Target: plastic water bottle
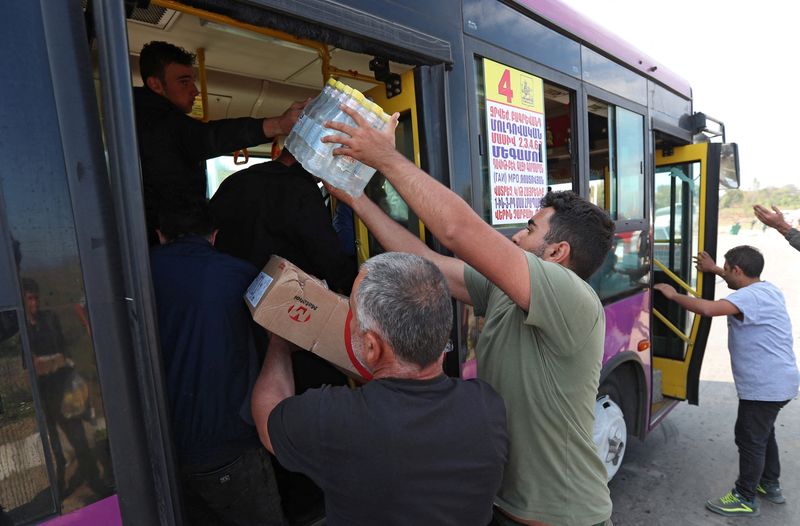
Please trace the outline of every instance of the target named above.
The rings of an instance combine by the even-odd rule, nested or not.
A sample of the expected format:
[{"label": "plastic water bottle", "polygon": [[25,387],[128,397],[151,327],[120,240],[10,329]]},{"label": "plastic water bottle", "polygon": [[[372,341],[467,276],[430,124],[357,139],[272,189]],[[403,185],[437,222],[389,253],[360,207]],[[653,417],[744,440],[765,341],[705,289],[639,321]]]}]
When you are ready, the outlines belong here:
[{"label": "plastic water bottle", "polygon": [[[324,127],[324,123],[328,120],[342,122],[353,125],[355,123],[342,111],[341,106],[349,104],[354,90],[350,87],[339,82],[336,86],[341,88],[340,95],[326,117],[320,123],[320,138],[325,136],[338,134],[340,132]],[[341,175],[336,171],[335,166],[336,159],[332,154],[332,150],[341,146],[336,143],[320,143],[320,147],[318,151],[320,157],[319,164],[315,166],[319,171],[317,175],[327,180],[336,186],[340,186],[343,182]]]},{"label": "plastic water bottle", "polygon": [[286,146],[305,169],[353,196],[360,195],[375,170],[347,156],[333,156],[332,152],[339,144],[321,142],[322,137],[340,133],[324,126],[326,121],[334,121],[355,127],[355,121],[342,110],[342,105],[358,112],[368,125],[378,129],[383,129],[390,119],[377,104],[368,100],[361,92],[333,79],[329,79],[322,91],[305,109],[286,141]]},{"label": "plastic water bottle", "polygon": [[[337,96],[333,97],[330,104],[319,114],[314,126],[309,132],[307,140],[312,149],[308,162],[307,170],[324,179],[329,179],[332,175],[325,176],[331,172],[332,150],[339,146],[332,143],[322,143],[321,138],[338,132],[325,127],[324,123],[329,120],[341,120],[342,111],[339,106],[347,102],[353,89],[337,81]],[[337,180],[330,180],[332,184],[336,185],[341,181]]]},{"label": "plastic water bottle", "polygon": [[333,96],[335,89],[335,82],[331,77],[328,81],[320,94],[316,97],[305,107],[298,120],[286,140],[285,145],[294,156],[298,159],[307,157],[311,148],[306,139],[309,129],[314,126],[315,115],[327,105]]},{"label": "plastic water bottle", "polygon": [[[367,121],[371,127],[381,131],[389,124],[390,116],[385,113],[380,106],[366,99],[365,104]],[[355,177],[365,186],[374,174],[376,170],[370,166],[359,162],[356,166],[354,173]]]},{"label": "plastic water bottle", "polygon": [[[340,170],[346,177],[351,176],[354,172],[357,161],[351,157],[342,155],[344,156],[339,156],[336,162],[336,169]],[[348,108],[356,111],[363,117],[365,117],[363,102],[366,100],[362,93],[354,89],[352,96],[345,104]],[[355,122],[347,115],[347,120],[351,121],[354,126]]]}]

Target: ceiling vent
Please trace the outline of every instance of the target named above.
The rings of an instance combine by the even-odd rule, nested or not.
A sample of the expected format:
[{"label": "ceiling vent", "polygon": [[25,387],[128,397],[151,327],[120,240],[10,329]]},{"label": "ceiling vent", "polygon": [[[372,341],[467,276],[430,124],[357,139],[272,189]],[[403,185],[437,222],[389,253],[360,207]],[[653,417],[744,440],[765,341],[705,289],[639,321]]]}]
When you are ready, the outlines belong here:
[{"label": "ceiling vent", "polygon": [[136,23],[146,26],[163,30],[169,29],[174,23],[178,17],[179,12],[169,9],[153,5],[143,8],[136,7],[129,18],[130,21]]}]

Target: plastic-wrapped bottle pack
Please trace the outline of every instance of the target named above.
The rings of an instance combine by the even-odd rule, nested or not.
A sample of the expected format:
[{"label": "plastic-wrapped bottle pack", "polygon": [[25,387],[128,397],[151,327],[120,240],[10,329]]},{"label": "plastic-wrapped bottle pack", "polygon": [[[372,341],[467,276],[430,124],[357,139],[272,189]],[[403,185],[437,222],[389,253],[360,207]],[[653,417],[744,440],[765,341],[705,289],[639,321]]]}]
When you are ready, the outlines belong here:
[{"label": "plastic-wrapped bottle pack", "polygon": [[378,105],[368,99],[359,91],[333,79],[329,79],[321,93],[307,105],[285,142],[285,146],[303,166],[308,171],[353,196],[359,196],[375,172],[375,169],[346,156],[333,156],[331,151],[340,145],[331,143],[322,143],[320,138],[339,133],[323,126],[326,121],[337,121],[351,126],[355,125],[354,120],[341,109],[342,105],[355,110],[374,128],[383,130],[391,118]]}]

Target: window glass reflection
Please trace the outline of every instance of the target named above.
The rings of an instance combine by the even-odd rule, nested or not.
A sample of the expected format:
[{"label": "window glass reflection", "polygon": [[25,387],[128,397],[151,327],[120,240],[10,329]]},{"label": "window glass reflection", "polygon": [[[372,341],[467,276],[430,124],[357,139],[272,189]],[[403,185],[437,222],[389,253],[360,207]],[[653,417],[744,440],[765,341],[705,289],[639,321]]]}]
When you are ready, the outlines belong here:
[{"label": "window glass reflection", "polygon": [[[692,262],[692,257],[698,252],[699,218],[699,191],[700,163],[695,162],[657,167],[654,181],[655,205],[653,224],[654,257],[679,278],[693,288],[697,288],[697,272]],[[686,350],[683,342],[672,338],[669,329],[660,322],[653,325],[654,341],[658,341],[658,355],[682,360]],[[655,295],[653,299],[654,308],[664,315],[673,325],[686,331],[690,330],[693,317],[676,303],[665,300],[661,295]],[[654,268],[654,282],[659,283],[667,283],[675,287],[675,282],[661,270]],[[677,288],[679,293],[687,294],[682,288]]]},{"label": "window glass reflection", "polygon": [[[93,454],[87,434],[93,432],[96,425],[95,411],[90,403],[89,385],[73,359],[71,346],[67,345],[60,317],[53,311],[42,307],[40,287],[33,278],[23,278],[23,293],[27,332],[41,403],[55,467],[56,483],[59,495],[66,498],[84,485],[88,485],[90,490],[103,491],[97,460]],[[77,305],[73,314],[77,315],[83,306]],[[68,476],[68,453],[71,457]]]},{"label": "window glass reflection", "polygon": [[650,265],[648,244],[649,240],[648,231],[616,232],[612,248],[598,270],[588,280],[589,284],[594,288],[601,300],[604,300],[646,287],[649,283],[649,273]]},{"label": "window glass reflection", "polygon": [[570,91],[544,81],[545,120],[546,126],[547,181],[549,191],[573,190],[573,164],[572,121]]},{"label": "window glass reflection", "polygon": [[643,116],[620,107],[614,106],[590,97],[587,102],[588,111],[590,175],[589,200],[593,203],[608,211],[612,219],[644,219],[644,120]]},{"label": "window glass reflection", "polygon": [[6,329],[0,333],[0,505],[5,510],[0,512],[0,524],[6,524],[9,520],[13,524],[25,523],[55,513],[56,505],[50,486],[44,447],[36,416],[31,376],[25,365],[21,339],[18,329],[18,315],[16,310],[0,311],[0,325]]},{"label": "window glass reflection", "polygon": [[588,82],[608,91],[619,95],[644,106],[647,106],[647,80],[636,73],[583,46],[581,50],[583,79]]},{"label": "window glass reflection", "polygon": [[608,211],[612,219],[617,219],[617,209],[616,198],[617,194],[616,185],[617,184],[614,141],[616,136],[615,129],[616,125],[615,108],[601,101],[589,98],[587,102],[588,109],[589,139],[589,159],[590,163],[589,184],[589,200],[594,204]]},{"label": "window glass reflection", "polygon": [[618,218],[623,219],[635,219],[644,218],[644,123],[643,116],[621,108],[616,108],[617,118],[617,163],[619,203],[618,208]]},{"label": "window glass reflection", "polygon": [[518,11],[499,2],[487,2],[483,0],[466,0],[463,6],[464,26],[465,32],[538,62],[575,77],[580,76],[581,60],[581,47],[579,43],[525,16],[521,16]]},{"label": "window glass reflection", "polygon": [[[32,141],[27,137],[15,146],[14,153],[6,158],[6,169],[0,172],[0,191],[5,208],[4,234],[16,242],[14,276],[23,285],[24,297],[14,294],[21,315],[22,351],[16,358],[23,364],[23,352],[34,368],[29,373],[31,387],[40,401],[41,413],[29,422],[38,422],[36,432],[45,445],[45,462],[50,468],[42,472],[51,476],[45,487],[56,513],[69,513],[113,493],[113,477],[100,387],[89,323],[70,197],[57,128],[49,123],[40,123],[34,128],[45,135],[51,132],[56,135]],[[14,119],[30,117],[18,112],[8,115],[12,125],[23,127],[27,125]],[[31,93],[39,101],[52,101],[45,93],[37,93],[35,87]],[[37,115],[56,114],[53,108],[41,108]],[[36,86],[47,87],[49,82],[38,82]],[[38,512],[44,505],[32,505]],[[36,160],[36,166],[30,167],[31,158]],[[38,492],[33,498],[45,500]],[[44,491],[40,483],[35,490]]]}]

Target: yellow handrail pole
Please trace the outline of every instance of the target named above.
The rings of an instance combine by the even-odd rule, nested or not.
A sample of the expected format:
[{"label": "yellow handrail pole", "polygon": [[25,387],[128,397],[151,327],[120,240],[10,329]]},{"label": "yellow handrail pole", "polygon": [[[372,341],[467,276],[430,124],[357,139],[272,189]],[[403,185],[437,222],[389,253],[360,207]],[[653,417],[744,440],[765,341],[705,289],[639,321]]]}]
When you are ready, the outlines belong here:
[{"label": "yellow handrail pole", "polygon": [[688,292],[696,297],[700,297],[700,293],[694,290],[691,286],[686,283],[679,277],[671,271],[662,263],[657,259],[653,257],[653,263],[662,271],[682,288]]},{"label": "yellow handrail pole", "polygon": [[681,339],[689,345],[693,345],[693,341],[688,337],[680,330],[671,323],[665,316],[660,313],[657,309],[653,308],[652,310],[653,314],[673,332]]},{"label": "yellow handrail pole", "polygon": [[334,66],[329,66],[330,75],[336,77],[340,77],[349,78],[378,85],[384,84],[382,82],[377,80],[373,77],[358,73],[357,71],[351,70],[343,70],[338,68]]},{"label": "yellow handrail pole", "polygon": [[207,81],[205,65],[205,51],[203,47],[196,49],[196,53],[198,61],[198,65],[200,85],[201,102],[203,114],[202,117],[202,122],[208,122],[209,118],[208,105]]}]

